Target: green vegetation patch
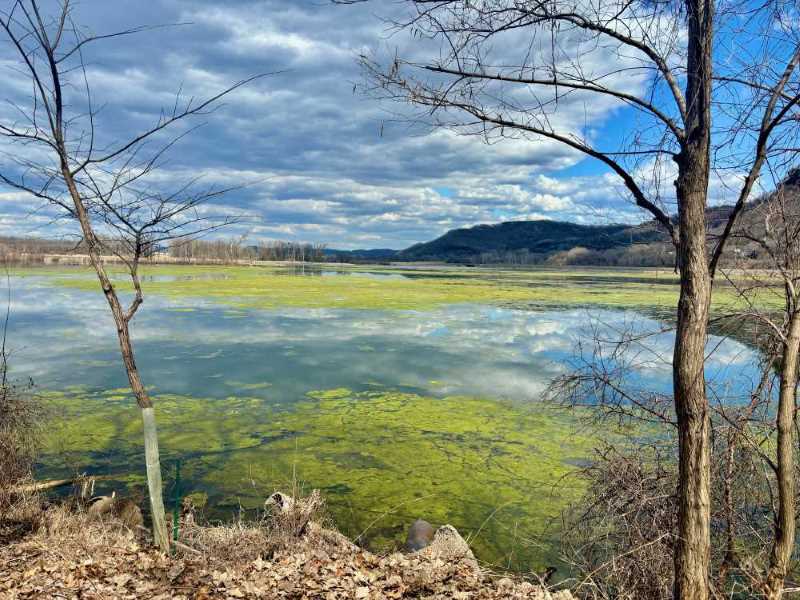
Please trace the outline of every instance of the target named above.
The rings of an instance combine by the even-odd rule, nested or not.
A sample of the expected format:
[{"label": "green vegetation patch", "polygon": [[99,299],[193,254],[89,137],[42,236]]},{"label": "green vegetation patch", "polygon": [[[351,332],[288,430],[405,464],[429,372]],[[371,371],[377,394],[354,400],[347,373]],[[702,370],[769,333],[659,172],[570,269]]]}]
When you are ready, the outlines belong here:
[{"label": "green vegetation patch", "polygon": [[[289,491],[295,486],[322,489],[335,525],[374,549],[390,549],[402,543],[409,523],[420,516],[437,525],[451,523],[470,538],[479,558],[505,567],[526,570],[552,564],[556,553],[551,543],[561,510],[583,492],[573,467],[587,457],[593,440],[579,430],[576,422],[541,403],[524,408],[485,399],[458,397],[433,398],[407,393],[379,391],[361,392],[339,389],[312,392],[292,406],[276,406],[257,398],[202,399],[171,395],[155,395],[165,476],[169,479],[170,465],[180,457],[185,493],[202,492],[209,495],[208,517],[231,518],[241,509],[258,510],[269,493],[277,489]],[[60,413],[42,461],[52,475],[80,470],[138,475],[142,473],[141,424],[133,399],[78,392],[48,394],[51,405]]]},{"label": "green vegetation patch", "polygon": [[[674,273],[663,270],[535,270],[523,271],[480,269],[391,269],[335,268],[338,275],[298,274],[293,270],[278,267],[194,266],[157,265],[145,267],[143,277],[144,292],[182,300],[197,298],[225,304],[235,309],[252,308],[270,309],[283,307],[422,310],[453,303],[478,303],[514,306],[554,306],[589,305],[616,307],[674,307],[679,295]],[[76,269],[29,269],[14,273],[21,276],[38,275],[48,276],[58,286],[85,290],[100,291],[91,271]],[[717,310],[724,310],[737,305],[734,289],[721,283],[715,291],[714,303]],[[383,278],[347,276],[363,272],[404,275],[396,278]],[[776,305],[781,296],[765,292],[760,300],[764,306]],[[120,291],[130,291],[130,282],[117,270],[115,276]],[[242,313],[231,313],[232,318]]]}]

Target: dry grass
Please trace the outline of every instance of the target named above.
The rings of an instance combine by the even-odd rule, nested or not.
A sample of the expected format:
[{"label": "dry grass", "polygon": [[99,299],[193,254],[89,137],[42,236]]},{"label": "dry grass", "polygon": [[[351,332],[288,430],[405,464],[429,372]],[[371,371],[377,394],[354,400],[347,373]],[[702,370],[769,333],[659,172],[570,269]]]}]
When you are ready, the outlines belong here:
[{"label": "dry grass", "polygon": [[192,522],[183,524],[180,541],[188,546],[200,551],[205,559],[216,560],[224,563],[239,564],[255,560],[263,555],[266,548],[270,547],[270,541],[268,533],[263,527],[255,526],[241,522],[214,526],[202,526]]},{"label": "dry grass", "polygon": [[191,510],[181,519],[180,541],[188,546],[199,550],[205,557],[230,564],[239,564],[261,558],[269,558],[279,551],[296,545],[299,539],[307,539],[309,524],[313,522],[320,523],[324,518],[324,504],[318,490],[314,490],[308,497],[300,498],[296,489],[289,495],[275,492],[265,503],[264,511],[259,520],[247,522],[240,520],[227,524],[212,526],[198,524],[194,514]]},{"label": "dry grass", "polygon": [[[498,578],[481,570],[463,555],[463,547],[449,543],[409,555],[376,556],[355,546],[342,535],[318,523],[323,504],[317,492],[305,499],[292,498],[288,508],[271,504],[260,522],[210,527],[199,526],[190,514],[184,516],[183,542],[194,546],[201,552],[180,552],[169,558],[148,545],[148,541],[113,519],[99,519],[63,506],[48,508],[38,519],[38,528],[23,538],[0,548],[0,597],[13,599],[42,598],[262,598],[389,599],[396,598],[569,600],[569,593],[552,594],[529,582],[510,578]],[[450,548],[458,548],[459,555],[448,554]]]},{"label": "dry grass", "polygon": [[3,333],[3,342],[0,351],[0,544],[12,542],[36,527],[41,511],[41,499],[37,493],[25,490],[25,484],[31,481],[31,473],[40,437],[44,415],[41,405],[33,394],[31,385],[16,386],[7,379],[7,364],[5,358],[5,342]]},{"label": "dry grass", "polygon": [[6,369],[5,362],[0,355],[0,520],[8,519],[8,514],[18,512],[20,502],[27,504],[26,498],[20,498],[14,489],[29,478],[37,447],[43,419],[43,410],[32,393],[30,386],[16,386],[6,381],[5,373]]}]

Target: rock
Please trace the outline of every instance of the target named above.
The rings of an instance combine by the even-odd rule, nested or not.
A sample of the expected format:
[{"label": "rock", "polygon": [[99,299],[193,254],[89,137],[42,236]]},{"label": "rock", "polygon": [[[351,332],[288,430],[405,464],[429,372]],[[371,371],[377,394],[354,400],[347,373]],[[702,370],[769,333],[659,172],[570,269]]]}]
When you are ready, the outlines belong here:
[{"label": "rock", "polygon": [[413,552],[421,550],[430,545],[434,537],[434,529],[432,525],[423,519],[416,519],[409,529],[405,546],[407,551]]},{"label": "rock", "polygon": [[128,528],[134,531],[143,526],[144,522],[141,510],[137,504],[133,500],[127,499],[122,499],[115,502],[114,511],[114,515]]},{"label": "rock", "polygon": [[101,496],[93,498],[87,510],[87,514],[93,517],[97,517],[112,513],[114,502],[114,495],[111,496]]},{"label": "rock", "polygon": [[118,519],[128,528],[134,531],[143,526],[143,517],[140,508],[133,500],[125,498],[119,498],[114,495],[110,496],[101,496],[93,499],[87,510],[87,514],[92,517],[97,518],[107,516],[111,516]]},{"label": "rock", "polygon": [[430,545],[419,551],[419,555],[440,559],[446,562],[456,562],[464,564],[475,570],[479,569],[477,561],[467,543],[454,527],[448,524],[441,527],[437,530]]},{"label": "rock", "polygon": [[319,490],[313,490],[310,494],[303,498],[295,498],[279,492],[273,493],[265,502],[265,510],[270,517],[271,525],[274,529],[295,536],[303,535],[313,517],[320,512],[323,506],[323,501]]},{"label": "rock", "polygon": [[295,503],[294,498],[280,492],[275,492],[266,499],[264,507],[274,513],[284,513],[284,514],[292,512]]}]

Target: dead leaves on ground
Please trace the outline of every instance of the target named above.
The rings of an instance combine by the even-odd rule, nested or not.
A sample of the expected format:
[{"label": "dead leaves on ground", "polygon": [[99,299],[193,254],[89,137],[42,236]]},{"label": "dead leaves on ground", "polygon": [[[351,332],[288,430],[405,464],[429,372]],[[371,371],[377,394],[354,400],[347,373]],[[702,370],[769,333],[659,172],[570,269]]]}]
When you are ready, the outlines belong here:
[{"label": "dead leaves on ground", "polygon": [[109,536],[106,530],[94,545],[90,533],[75,540],[59,540],[35,535],[0,549],[0,598],[12,600],[36,598],[127,599],[185,599],[189,600],[259,598],[362,600],[418,598],[441,599],[569,599],[569,595],[550,595],[530,583],[511,578],[491,579],[468,563],[427,556],[394,554],[383,558],[350,546],[322,544],[319,538],[299,540],[297,547],[284,550],[268,559],[260,557],[242,564],[224,564],[213,559],[191,556],[171,558],[143,547],[130,535]]}]

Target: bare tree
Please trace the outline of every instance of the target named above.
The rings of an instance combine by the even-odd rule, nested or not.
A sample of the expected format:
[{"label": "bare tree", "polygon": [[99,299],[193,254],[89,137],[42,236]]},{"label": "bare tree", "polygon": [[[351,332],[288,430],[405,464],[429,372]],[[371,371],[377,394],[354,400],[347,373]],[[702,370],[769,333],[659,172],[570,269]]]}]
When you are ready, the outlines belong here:
[{"label": "bare tree", "polygon": [[[742,241],[756,244],[771,262],[769,270],[735,270],[726,277],[739,291],[748,309],[733,316],[737,319],[743,317],[754,322],[761,334],[760,344],[765,350],[765,378],[775,371],[778,382],[777,405],[774,409],[776,395],[769,386],[755,395],[745,418],[727,419],[736,429],[736,434],[754,448],[759,448],[771,439],[777,440],[774,452],[760,451],[759,456],[774,477],[769,478],[770,489],[775,488],[774,526],[767,567],[761,582],[765,597],[774,600],[782,597],[785,578],[789,572],[796,534],[796,484],[797,466],[794,454],[798,384],[798,370],[800,366],[800,187],[785,183],[751,208],[732,231],[731,238],[734,243]],[[756,426],[752,417],[756,406],[761,417]],[[765,310],[764,305],[782,305],[782,310]],[[765,302],[765,297],[776,297],[778,302]],[[786,181],[797,179],[794,171]]]},{"label": "bare tree", "polygon": [[[709,597],[710,513],[710,420],[703,364],[714,275],[730,232],[769,159],[777,164],[796,149],[800,56],[794,3],[781,0],[715,2],[711,0],[521,0],[407,0],[412,16],[391,22],[396,30],[408,30],[422,43],[411,59],[397,56],[387,64],[367,56],[361,59],[369,79],[368,93],[423,108],[417,117],[464,134],[477,134],[489,141],[504,137],[559,144],[597,160],[614,173],[637,206],[650,213],[673,240],[681,282],[673,360],[673,382],[679,446],[678,537],[675,553],[674,597],[689,600]],[[592,137],[592,123],[581,123],[579,114],[593,114],[592,106],[601,104],[632,108],[637,118],[626,140],[614,146]],[[736,203],[715,243],[708,245],[706,213],[712,169],[724,176],[737,173]],[[674,171],[674,194],[660,183]],[[672,201],[678,218],[672,218]]]},{"label": "bare tree", "polygon": [[[720,272],[739,294],[741,308],[714,316],[715,331],[745,339],[761,351],[762,371],[751,389],[732,390],[720,395],[721,381],[712,386],[710,408],[713,433],[711,504],[713,517],[711,564],[716,596],[729,597],[741,594],[776,599],[783,597],[786,578],[794,572],[793,554],[796,529],[798,464],[795,458],[800,329],[800,179],[793,169],[775,191],[747,204],[728,241],[733,250],[756,246],[761,254],[733,252]],[[608,445],[585,473],[591,487],[585,503],[577,508],[569,557],[581,573],[592,574],[585,583],[597,597],[607,597],[609,590],[632,597],[667,598],[652,568],[663,551],[671,547],[676,533],[668,520],[653,521],[651,517],[673,503],[673,495],[665,492],[675,477],[669,462],[650,451],[654,442],[629,440],[619,445]],[[571,406],[592,406],[594,415],[602,420],[639,421],[658,426],[658,439],[670,438],[675,422],[669,397],[635,387],[636,372],[651,365],[658,355],[647,341],[655,333],[632,328],[609,332],[607,328],[594,327],[591,345],[579,344],[574,370],[555,381],[550,393]],[[756,259],[760,268],[751,268]]]},{"label": "bare tree", "polygon": [[[672,331],[672,327],[644,327],[636,321],[625,321],[621,325],[597,322],[578,345],[571,371],[554,380],[548,393],[569,408],[578,406],[603,430],[635,423],[634,433],[604,442],[582,474],[589,486],[586,495],[567,515],[568,526],[563,537],[564,555],[579,578],[573,588],[589,598],[672,598],[673,562],[667,560],[678,544],[677,499],[678,464],[673,453],[678,430],[671,395],[654,391],[649,383],[641,381],[641,373],[669,363],[654,338]],[[710,486],[712,595],[716,598],[747,597],[780,598],[789,568],[794,527],[792,514],[793,492],[780,493],[781,486],[791,486],[798,469],[787,452],[774,444],[782,410],[775,411],[776,369],[781,370],[783,345],[764,327],[750,327],[740,312],[715,316],[714,332],[750,338],[752,345],[764,349],[761,374],[748,390],[744,378],[732,385],[721,377],[710,382],[710,425],[712,429],[711,471],[715,474]],[[762,272],[757,279],[763,287],[747,286],[747,291],[776,293],[775,282]],[[755,218],[749,210],[744,216],[746,222]],[[775,318],[759,309],[757,315]],[[778,375],[783,391],[785,376]]]},{"label": "bare tree", "polygon": [[[112,314],[127,376],[142,415],[146,466],[155,542],[165,551],[170,547],[165,518],[154,405],[139,375],[130,334],[130,323],[144,300],[139,274],[140,259],[170,239],[183,238],[226,224],[229,219],[211,220],[198,209],[199,205],[226,190],[194,191],[194,180],[169,193],[149,188],[145,179],[159,166],[165,153],[188,132],[173,135],[164,141],[164,131],[191,117],[207,114],[221,98],[255,78],[240,82],[205,100],[183,99],[179,93],[171,110],[164,111],[151,127],[125,141],[113,141],[98,125],[99,111],[93,97],[83,54],[91,45],[144,31],[142,27],[101,35],[88,35],[74,21],[71,1],[62,0],[53,15],[44,14],[36,0],[14,0],[0,11],[0,27],[18,62],[20,74],[28,80],[31,91],[26,100],[8,99],[15,115],[0,121],[0,138],[12,148],[8,163],[0,172],[0,182],[60,209],[63,216],[78,222],[82,240]],[[133,289],[133,298],[125,305],[104,265],[103,254],[115,253],[125,262]],[[161,145],[150,151],[147,142]]]}]

